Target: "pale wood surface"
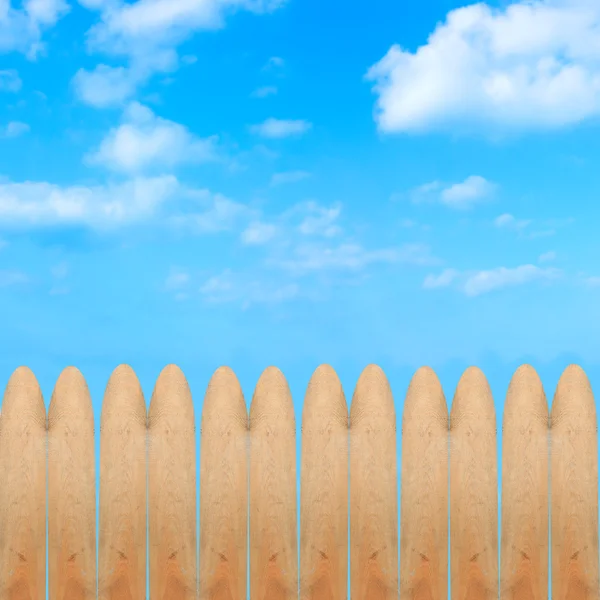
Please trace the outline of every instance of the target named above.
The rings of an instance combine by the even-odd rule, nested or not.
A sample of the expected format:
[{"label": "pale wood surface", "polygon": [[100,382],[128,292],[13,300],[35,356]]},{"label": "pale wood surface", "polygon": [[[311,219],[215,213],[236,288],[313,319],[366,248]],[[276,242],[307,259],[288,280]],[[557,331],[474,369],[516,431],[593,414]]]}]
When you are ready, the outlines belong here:
[{"label": "pale wood surface", "polygon": [[396,435],[396,418],[391,389],[383,371],[378,366],[368,365],[361,374],[355,389],[350,410],[350,549],[351,595],[354,600],[396,600],[398,593],[398,521]]},{"label": "pale wood surface", "polygon": [[450,419],[450,497],[451,595],[454,600],[496,600],[498,595],[498,504],[496,430],[495,411],[491,391],[484,375],[478,368],[468,367],[459,381],[452,404]]},{"label": "pale wood surface", "polygon": [[200,600],[246,600],[247,573],[248,459],[248,414],[240,385],[233,371],[226,367],[221,367],[212,376],[205,396],[202,413],[200,464]]},{"label": "pale wood surface", "polygon": [[440,382],[434,372],[429,368],[425,367],[418,370],[412,379],[405,400],[402,427],[401,507],[400,540],[400,600],[446,599],[448,594],[448,464],[449,418],[446,402]]},{"label": "pale wood surface", "polygon": [[300,585],[300,600],[347,600],[348,554],[348,506],[349,418],[347,405],[340,381],[333,368],[328,365],[320,365],[311,377],[304,401],[302,424],[301,484]]},{"label": "pale wood surface", "polygon": [[48,412],[48,533],[49,597],[53,600],[91,600],[96,598],[96,491],[93,411],[88,387],[80,370],[68,366],[60,375],[55,386]]},{"label": "pale wood surface", "polygon": [[98,573],[98,600],[141,600],[146,598],[146,544],[147,540],[146,519],[146,407],[141,387],[133,370],[127,365],[121,365],[112,372],[105,393],[102,407],[100,431],[100,471]]},{"label": "pale wood surface", "polygon": [[196,477],[196,458],[194,412],[190,390],[184,375],[176,365],[168,365],[161,372],[156,382],[148,413],[148,469],[149,571],[150,597],[154,600],[194,600],[197,594]]},{"label": "pale wood surface", "polygon": [[596,410],[591,388],[586,375],[580,367],[571,364],[563,373],[559,381],[553,401],[551,415],[551,492],[552,512],[551,516],[552,540],[552,600],[595,600],[599,599],[598,500],[598,451]]},{"label": "pale wood surface", "polygon": [[4,600],[45,600],[46,592],[46,409],[38,383],[31,370],[20,366],[12,375],[5,390],[0,417],[0,597]]},{"label": "pale wood surface", "polygon": [[526,599],[535,600],[548,600],[549,506],[548,502],[549,480],[549,411],[542,384],[535,370],[530,365],[523,365],[514,373],[509,386],[503,415],[501,554],[501,569],[500,600]]},{"label": "pale wood surface", "polygon": [[262,374],[255,389],[250,410],[250,520],[250,595],[253,600],[290,600],[298,598],[296,464],[295,420],[291,395],[288,385],[281,371],[274,367],[269,367]]}]

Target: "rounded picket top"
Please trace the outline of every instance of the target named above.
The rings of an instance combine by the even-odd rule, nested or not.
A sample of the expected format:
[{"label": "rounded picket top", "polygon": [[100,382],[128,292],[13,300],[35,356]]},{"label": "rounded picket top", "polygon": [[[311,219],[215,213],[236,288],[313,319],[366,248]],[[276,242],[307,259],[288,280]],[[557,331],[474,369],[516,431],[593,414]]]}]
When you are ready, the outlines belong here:
[{"label": "rounded picket top", "polygon": [[127,364],[121,364],[114,369],[109,378],[105,391],[102,405],[101,416],[101,421],[104,421],[116,412],[120,415],[129,414],[133,414],[140,419],[143,415],[144,423],[146,418],[146,405],[139,380],[135,372],[131,366]]},{"label": "rounded picket top", "polygon": [[302,421],[304,426],[305,420],[316,415],[323,415],[329,413],[333,413],[340,416],[347,424],[348,420],[348,408],[341,382],[336,372],[333,367],[327,364],[321,364],[316,369],[310,378],[305,396]]},{"label": "rounded picket top", "polygon": [[595,416],[595,405],[590,382],[584,370],[579,365],[571,364],[565,368],[559,379],[552,404],[552,410],[553,424],[563,411],[568,410],[576,413],[583,410],[588,411]]},{"label": "rounded picket top", "polygon": [[530,364],[523,364],[517,368],[511,379],[507,393],[504,414],[504,424],[508,418],[514,418],[519,419],[522,414],[532,414],[537,415],[543,420],[548,420],[548,404],[541,380],[536,370]]},{"label": "rounded picket top", "polygon": [[393,423],[395,429],[395,411],[391,389],[387,378],[383,370],[377,365],[373,364],[369,364],[361,373],[355,388],[350,409],[350,420],[351,426],[356,426],[366,412],[372,412],[388,420]]},{"label": "rounded picket top", "polygon": [[217,417],[224,410],[232,410],[235,414],[244,415],[247,423],[247,409],[241,386],[237,377],[232,369],[227,366],[221,366],[216,369],[211,378],[208,384],[204,399],[202,411],[202,423],[209,419],[219,418]]},{"label": "rounded picket top", "polygon": [[481,369],[475,366],[470,366],[463,373],[458,383],[452,403],[451,412],[451,427],[454,428],[460,421],[465,411],[473,415],[493,417],[495,424],[495,412],[491,390],[488,381]]},{"label": "rounded picket top", "polygon": [[49,428],[51,428],[53,421],[61,418],[68,413],[72,417],[80,418],[93,422],[93,409],[88,387],[84,377],[80,370],[73,366],[67,366],[60,374],[56,382],[52,395],[48,411],[48,416]]},{"label": "rounded picket top", "polygon": [[280,425],[282,426],[295,428],[293,406],[291,394],[287,381],[281,370],[273,366],[269,366],[261,374],[255,388],[250,407],[250,428],[256,430],[266,414],[276,415],[283,418],[287,423],[281,422]]},{"label": "rounded picket top", "polygon": [[415,373],[411,379],[406,396],[403,413],[403,423],[409,418],[423,410],[434,414],[447,420],[448,414],[448,408],[441,383],[435,371],[430,366],[422,366]]},{"label": "rounded picket top", "polygon": [[187,380],[182,370],[176,364],[169,364],[162,369],[156,381],[150,402],[148,413],[148,426],[150,427],[154,420],[158,419],[166,411],[172,415],[181,413],[181,422],[188,421],[193,425],[194,421],[194,411],[191,393]]},{"label": "rounded picket top", "polygon": [[0,415],[7,420],[14,414],[19,418],[23,409],[23,400],[27,397],[28,404],[27,411],[30,412],[32,408],[45,420],[46,414],[46,410],[40,386],[36,377],[32,370],[28,367],[24,366],[19,366],[12,374],[5,388],[4,395],[0,409]]}]

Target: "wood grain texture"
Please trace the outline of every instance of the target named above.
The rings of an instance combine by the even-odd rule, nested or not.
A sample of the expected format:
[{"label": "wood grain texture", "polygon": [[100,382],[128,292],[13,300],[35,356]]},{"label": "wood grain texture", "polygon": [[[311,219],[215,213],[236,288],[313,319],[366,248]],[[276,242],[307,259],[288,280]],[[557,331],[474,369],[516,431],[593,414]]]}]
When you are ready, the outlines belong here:
[{"label": "wood grain texture", "polygon": [[599,599],[598,496],[598,451],[596,411],[592,390],[586,375],[580,367],[571,364],[563,373],[559,381],[553,401],[551,415],[551,491],[552,595],[554,600],[595,600]]},{"label": "wood grain texture", "polygon": [[148,502],[149,524],[149,569],[150,597],[154,600],[193,600],[197,594],[196,499],[196,459],[194,413],[192,399],[189,387],[182,371],[176,365],[169,365],[162,370],[157,380],[151,400],[148,417]]},{"label": "wood grain texture", "polygon": [[398,516],[396,438],[396,418],[391,389],[383,371],[378,366],[368,365],[361,374],[355,389],[350,410],[350,549],[351,597],[355,600],[396,600],[398,595]]},{"label": "wood grain texture", "polygon": [[200,600],[246,600],[247,571],[248,463],[248,414],[240,385],[233,371],[227,367],[220,367],[212,376],[205,396],[202,413],[200,464]]},{"label": "wood grain texture", "polygon": [[27,367],[19,367],[10,378],[4,394],[0,419],[0,599],[5,600],[45,600],[46,590],[46,412],[41,392],[34,374]]},{"label": "wood grain texture", "polygon": [[294,411],[289,387],[282,373],[276,367],[269,367],[262,374],[255,389],[250,410],[250,467],[249,471],[250,533],[250,597],[254,600],[289,600],[298,598],[296,475],[296,451]]},{"label": "wood grain texture", "polygon": [[146,598],[146,516],[146,407],[141,387],[133,370],[127,365],[121,365],[112,372],[105,393],[102,408],[100,431],[100,491],[99,495],[98,600],[141,600]]},{"label": "wood grain texture", "polygon": [[91,600],[96,598],[96,495],[93,412],[89,391],[82,374],[75,367],[67,367],[60,375],[55,386],[48,411],[48,573],[49,597],[53,600]]},{"label": "wood grain texture", "polygon": [[344,393],[338,376],[330,365],[320,365],[311,377],[305,397],[302,422],[301,484],[300,583],[300,600],[347,600],[348,559],[348,474],[349,452],[349,415]]},{"label": "wood grain texture", "polygon": [[450,499],[451,595],[454,600],[495,600],[498,595],[498,514],[496,428],[495,411],[491,391],[484,375],[478,368],[469,367],[460,378],[453,401],[450,416]]},{"label": "wood grain texture", "polygon": [[445,398],[438,378],[430,368],[425,367],[418,370],[411,381],[405,401],[402,428],[400,555],[400,600],[443,600],[448,594],[448,471],[449,416]]},{"label": "wood grain texture", "polygon": [[514,374],[508,389],[503,417],[501,555],[500,600],[548,600],[549,505],[548,501],[549,481],[549,411],[542,384],[535,370],[530,365],[522,365]]}]

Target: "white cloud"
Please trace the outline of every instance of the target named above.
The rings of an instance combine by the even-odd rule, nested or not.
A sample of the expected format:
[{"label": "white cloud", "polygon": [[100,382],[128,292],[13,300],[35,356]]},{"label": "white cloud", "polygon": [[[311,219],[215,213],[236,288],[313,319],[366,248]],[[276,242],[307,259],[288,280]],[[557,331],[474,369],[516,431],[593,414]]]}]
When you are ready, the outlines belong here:
[{"label": "white cloud", "polygon": [[11,0],[0,0],[0,54],[16,51],[25,54],[29,60],[35,60],[44,50],[42,39],[43,31],[55,25],[58,20],[71,10],[65,0],[23,0],[21,8],[17,9],[12,6]]},{"label": "white cloud", "polygon": [[145,80],[145,76],[126,67],[111,67],[100,63],[93,71],[79,70],[73,78],[73,85],[78,96],[81,101],[96,108],[103,108],[121,105],[135,94],[138,85]]},{"label": "white cloud", "polygon": [[192,134],[182,125],[156,116],[150,109],[134,101],[124,113],[123,123],[118,127],[111,130],[101,143],[97,150],[86,157],[87,163],[101,165],[115,171],[126,172],[138,172],[146,169],[166,167],[171,168],[179,164],[210,161],[216,159],[215,138],[199,139]]},{"label": "white cloud", "polygon": [[230,231],[239,226],[241,222],[246,222],[254,216],[253,211],[243,204],[234,201],[220,194],[213,194],[204,189],[199,191],[187,191],[187,197],[193,199],[203,210],[174,215],[168,218],[168,223],[176,228],[190,231],[196,234],[206,234]]},{"label": "white cloud", "polygon": [[309,214],[301,222],[298,229],[303,235],[314,236],[333,237],[341,233],[341,227],[336,224],[336,222],[341,213],[341,204],[338,203],[329,208],[322,207],[312,200],[302,205]]},{"label": "white cloud", "polygon": [[555,260],[556,258],[556,252],[552,251],[547,252],[540,255],[538,261],[541,263],[551,262]]},{"label": "white cloud", "polygon": [[[104,53],[108,55],[125,57],[129,63],[125,69],[111,75],[108,71],[96,74],[95,82],[89,80],[92,73],[80,71],[75,82],[80,90],[81,97],[98,107],[108,106],[131,98],[139,86],[143,84],[156,72],[176,69],[178,61],[176,48],[199,31],[223,28],[226,15],[241,10],[259,14],[273,11],[283,4],[285,0],[139,0],[132,2],[124,2],[120,0],[79,0],[80,4],[92,10],[100,10],[100,19],[87,33],[86,39],[88,51]],[[101,85],[102,81],[112,85],[103,93]],[[185,64],[190,64],[191,60],[184,58]]]},{"label": "white cloud", "polygon": [[58,263],[51,268],[51,273],[54,279],[64,279],[68,274],[69,269],[68,265],[65,261],[61,261],[63,262]]},{"label": "white cloud", "polygon": [[438,201],[452,209],[461,210],[469,209],[490,197],[495,192],[497,185],[476,174],[468,177],[462,182],[450,184],[445,184],[439,181],[435,181],[421,185],[410,192],[411,201],[416,204],[433,201]]},{"label": "white cloud", "polygon": [[425,279],[423,283],[423,289],[435,289],[444,287],[448,287],[457,277],[460,274],[454,269],[445,269],[442,273],[437,276],[433,275],[428,275]]},{"label": "white cloud", "polygon": [[469,276],[466,280],[463,289],[467,296],[476,296],[499,289],[525,284],[535,280],[556,278],[560,272],[556,269],[549,268],[543,269],[534,265],[529,264],[512,268],[500,267],[490,270],[481,271]]},{"label": "white cloud", "polygon": [[273,186],[290,183],[294,183],[310,177],[310,173],[304,171],[298,170],[300,171],[293,171],[277,173],[273,174],[271,178],[270,185]]},{"label": "white cloud", "polygon": [[380,61],[369,69],[366,78],[373,82],[377,97],[376,120],[382,132],[420,132],[462,128],[478,132],[483,124],[497,132],[561,128],[600,115],[600,4],[594,0],[523,0],[501,8],[493,8],[481,2],[450,11],[445,20],[414,53],[394,45]]},{"label": "white cloud", "polygon": [[278,229],[275,225],[258,221],[254,221],[249,224],[247,228],[243,231],[241,236],[242,242],[246,245],[262,245],[267,243],[273,239],[277,233]]},{"label": "white cloud", "polygon": [[0,91],[12,92],[13,93],[19,92],[22,86],[22,82],[19,76],[17,71],[13,69],[7,69],[5,70],[0,70]]},{"label": "white cloud", "polygon": [[138,178],[124,183],[93,187],[85,186],[72,186],[64,187],[44,182],[30,182],[16,183],[0,181],[0,220],[6,226],[48,226],[60,224],[82,225],[98,229],[108,228],[138,221],[152,216],[164,202],[174,196],[181,189],[177,181],[172,175],[153,178]]},{"label": "white cloud", "polygon": [[263,67],[262,70],[269,70],[282,68],[284,66],[285,62],[283,58],[276,56],[271,56],[268,60]]},{"label": "white cloud", "polygon": [[503,214],[498,216],[494,221],[495,225],[500,228],[507,228],[521,230],[528,226],[532,222],[529,220],[518,220],[512,215],[508,213]]},{"label": "white cloud", "polygon": [[0,287],[6,287],[20,284],[29,282],[29,277],[24,273],[20,271],[14,270],[8,270],[4,269],[0,271]]},{"label": "white cloud", "polygon": [[464,182],[454,184],[441,191],[441,201],[447,206],[458,209],[470,208],[474,204],[483,199],[490,196],[496,187],[483,177],[474,175],[467,178]]},{"label": "white cloud", "polygon": [[5,138],[15,138],[25,134],[30,131],[30,126],[25,123],[17,121],[11,121],[4,127],[0,127],[0,137]]},{"label": "white cloud", "polygon": [[251,95],[251,97],[256,98],[264,98],[272,95],[276,95],[278,90],[276,86],[264,86],[254,90]]},{"label": "white cloud", "polygon": [[303,120],[282,120],[273,118],[269,118],[262,123],[250,126],[250,131],[255,134],[266,138],[277,139],[294,136],[299,136],[307,132],[313,126],[310,122]]},{"label": "white cloud", "polygon": [[171,267],[171,268],[165,282],[165,288],[168,290],[180,290],[188,285],[190,281],[190,277],[189,273],[185,270],[178,267]]},{"label": "white cloud", "polygon": [[360,270],[373,263],[402,263],[416,265],[436,264],[438,260],[431,256],[428,246],[417,244],[408,244],[402,247],[373,250],[367,250],[357,243],[344,243],[334,247],[330,247],[314,244],[301,244],[295,248],[293,258],[269,261],[273,264],[298,275],[309,272],[333,269],[350,270]]}]

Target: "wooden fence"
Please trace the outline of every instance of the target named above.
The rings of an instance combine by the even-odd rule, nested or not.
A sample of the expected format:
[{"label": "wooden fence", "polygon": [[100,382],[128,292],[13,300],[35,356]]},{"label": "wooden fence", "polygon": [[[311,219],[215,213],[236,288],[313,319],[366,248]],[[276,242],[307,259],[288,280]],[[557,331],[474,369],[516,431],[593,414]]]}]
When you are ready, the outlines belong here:
[{"label": "wooden fence", "polygon": [[187,380],[176,366],[165,367],[157,381],[147,413],[140,384],[131,368],[122,365],[113,372],[104,395],[100,429],[100,491],[97,569],[94,433],[92,405],[86,382],[78,370],[69,366],[58,378],[47,414],[35,375],[24,366],[16,370],[7,384],[0,416],[0,600],[40,600],[45,597],[46,573],[45,527],[47,506],[49,600],[143,600],[146,596],[147,540],[151,600],[246,600],[248,541],[251,600],[346,600],[349,563],[352,600],[446,600],[450,557],[451,593],[454,600],[540,600],[548,598],[548,552],[552,548],[552,597],[557,600],[599,600],[598,461],[595,404],[587,377],[578,366],[567,367],[558,384],[550,415],[539,377],[529,365],[518,368],[511,382],[505,404],[503,427],[501,543],[498,551],[498,505],[495,409],[490,390],[482,371],[469,367],[458,384],[449,415],[440,383],[431,368],[421,368],[413,377],[405,399],[402,434],[400,547],[398,551],[396,416],[391,391],[383,371],[369,365],[359,377],[349,412],[339,379],[331,367],[319,366],[310,381],[303,407],[299,552],[297,544],[296,466],[296,431],[291,395],[283,374],[271,366],[259,378],[248,414],[239,383],[230,368],[219,368],[210,381],[204,401],[201,432],[199,552],[196,535],[196,470],[194,412]]}]

